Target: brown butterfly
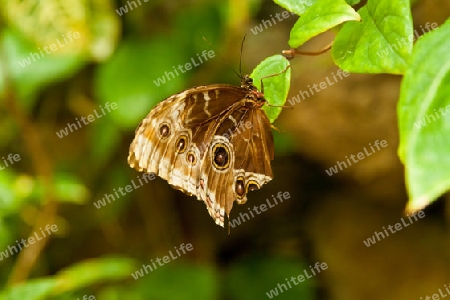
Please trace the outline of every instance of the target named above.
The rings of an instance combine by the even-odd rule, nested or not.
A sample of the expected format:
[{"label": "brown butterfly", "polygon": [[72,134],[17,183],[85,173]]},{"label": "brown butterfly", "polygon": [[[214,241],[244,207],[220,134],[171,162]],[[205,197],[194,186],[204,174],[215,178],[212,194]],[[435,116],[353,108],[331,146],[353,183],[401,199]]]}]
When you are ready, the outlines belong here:
[{"label": "brown butterfly", "polygon": [[246,194],[250,191],[257,190],[273,178],[270,162],[274,157],[274,146],[269,119],[261,108],[267,102],[263,95],[253,84],[253,80],[248,76],[241,78],[241,86],[218,84],[195,87],[169,97],[153,108],[136,130],[135,137],[130,146],[128,161],[130,166],[140,171],[157,174],[175,188],[189,195],[194,195],[205,203],[209,213],[217,224],[224,227],[225,213],[228,218],[234,201],[241,205],[247,201]]}]

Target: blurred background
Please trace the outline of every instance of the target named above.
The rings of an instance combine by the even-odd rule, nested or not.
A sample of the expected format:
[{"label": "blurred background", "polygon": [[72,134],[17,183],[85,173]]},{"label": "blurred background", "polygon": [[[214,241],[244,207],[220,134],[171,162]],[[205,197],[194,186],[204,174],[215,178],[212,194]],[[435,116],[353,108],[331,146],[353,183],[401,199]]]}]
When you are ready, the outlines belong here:
[{"label": "blurred background", "polygon": [[[368,247],[367,240],[391,225],[401,222],[407,198],[403,168],[397,156],[398,137],[396,109],[401,76],[352,74],[339,80],[329,52],[316,57],[297,57],[291,61],[292,79],[288,102],[319,82],[332,82],[283,111],[275,124],[281,130],[275,134],[274,179],[261,190],[250,193],[246,205],[234,205],[231,220],[280,192],[289,192],[289,199],[231,229],[231,236],[212,221],[203,202],[173,189],[160,177],[102,204],[105,194],[114,194],[142,175],[127,165],[128,148],[134,136],[134,130],[154,105],[167,97],[190,87],[215,83],[240,84],[233,70],[239,71],[241,39],[246,35],[242,58],[242,73],[247,74],[265,58],[288,48],[289,31],[298,17],[275,17],[285,10],[269,0],[235,1],[144,1],[64,1],[0,0],[0,280],[4,299],[327,299],[424,299],[450,286],[450,247],[446,228],[444,198],[425,209],[424,218]],[[413,4],[414,27],[420,30],[427,22],[441,24],[450,16],[449,1],[421,0]],[[330,176],[325,171],[377,141],[386,140],[388,146]],[[192,249],[138,278],[135,272],[178,249],[183,244],[192,244]],[[213,50],[216,55],[189,70],[170,76],[177,66],[197,59],[205,51]],[[285,281],[309,271],[316,262],[327,264],[328,268],[298,284],[289,284]],[[334,39],[331,31],[309,42],[303,49],[317,51]],[[20,240],[36,239],[18,252]],[[46,231],[46,224],[58,229]]]}]

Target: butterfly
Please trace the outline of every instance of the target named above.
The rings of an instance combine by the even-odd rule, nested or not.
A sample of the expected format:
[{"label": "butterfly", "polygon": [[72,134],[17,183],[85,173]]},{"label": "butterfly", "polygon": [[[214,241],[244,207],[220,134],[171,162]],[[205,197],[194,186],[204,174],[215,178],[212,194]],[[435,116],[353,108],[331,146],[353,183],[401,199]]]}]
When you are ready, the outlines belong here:
[{"label": "butterfly", "polygon": [[191,88],[167,98],[154,107],[137,128],[129,150],[128,162],[131,167],[143,172],[154,173],[164,179],[173,187],[204,202],[210,215],[217,224],[224,227],[225,215],[228,219],[235,200],[239,204],[244,204],[247,200],[247,193],[259,189],[273,179],[270,161],[274,159],[274,144],[270,122],[262,108],[267,102],[263,94],[254,86],[252,78],[247,75],[241,77],[241,85],[215,84]]}]

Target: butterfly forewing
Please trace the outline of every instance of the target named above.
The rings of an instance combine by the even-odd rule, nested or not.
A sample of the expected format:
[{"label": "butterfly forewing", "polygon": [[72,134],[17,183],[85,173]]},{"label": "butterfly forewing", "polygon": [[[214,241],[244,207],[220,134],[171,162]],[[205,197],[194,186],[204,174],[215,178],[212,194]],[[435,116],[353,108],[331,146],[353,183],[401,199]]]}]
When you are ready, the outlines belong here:
[{"label": "butterfly forewing", "polygon": [[225,113],[228,110],[239,100],[245,98],[246,92],[244,89],[230,85],[220,84],[215,84],[217,85],[203,86],[194,88],[188,93],[186,98],[187,108],[183,116],[185,126],[192,127],[197,126],[201,123],[216,118],[221,114]]}]

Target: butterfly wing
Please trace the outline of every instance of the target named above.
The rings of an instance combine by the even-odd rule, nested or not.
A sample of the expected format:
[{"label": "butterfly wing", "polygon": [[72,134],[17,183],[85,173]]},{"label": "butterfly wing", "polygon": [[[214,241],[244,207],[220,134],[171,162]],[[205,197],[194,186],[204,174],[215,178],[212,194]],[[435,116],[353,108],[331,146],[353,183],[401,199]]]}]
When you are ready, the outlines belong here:
[{"label": "butterfly wing", "polygon": [[197,194],[196,187],[198,183],[199,167],[204,153],[212,136],[206,136],[207,130],[217,117],[245,95],[245,91],[235,86],[218,84],[218,85],[201,86],[190,89],[174,95],[162,101],[154,108],[150,112],[137,128],[135,133],[135,137],[131,144],[128,159],[129,165],[137,170],[156,174],[178,189],[190,195]]},{"label": "butterfly wing", "polygon": [[258,188],[272,179],[270,161],[273,157],[273,142],[269,121],[262,109],[245,106],[249,94],[248,90],[230,85],[211,85],[193,88],[172,96],[158,104],[141,123],[131,144],[128,160],[130,166],[140,171],[157,174],[174,187],[205,202],[209,213],[218,225],[224,226],[224,215],[230,213],[234,200],[240,203],[245,203],[247,192]]},{"label": "butterfly wing", "polygon": [[154,173],[158,175],[176,188],[181,190],[189,195],[196,194],[196,187],[198,180],[200,154],[195,145],[190,143],[192,136],[191,130],[187,129],[182,122],[181,117],[186,108],[186,104],[187,91],[169,97],[161,102],[149,113],[136,130],[135,137],[131,144],[128,159],[129,165],[139,171],[143,171],[149,173]]},{"label": "butterfly wing", "polygon": [[270,162],[273,158],[273,139],[269,120],[263,111],[257,107],[252,109],[242,109],[231,112],[227,119],[222,122],[215,133],[202,163],[199,179],[200,183],[197,196],[204,201],[211,216],[219,226],[224,226],[225,213],[228,218],[235,199],[240,205],[247,201],[246,193],[260,188],[273,178]]}]

